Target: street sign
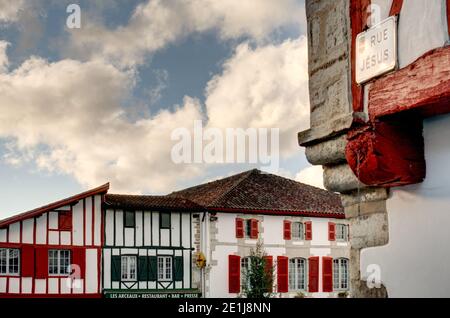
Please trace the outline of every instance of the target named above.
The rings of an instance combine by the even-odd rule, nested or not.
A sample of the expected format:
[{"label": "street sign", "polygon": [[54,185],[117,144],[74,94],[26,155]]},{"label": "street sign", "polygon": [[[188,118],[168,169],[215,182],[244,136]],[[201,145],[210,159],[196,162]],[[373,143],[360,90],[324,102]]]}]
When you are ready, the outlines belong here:
[{"label": "street sign", "polygon": [[359,84],[365,83],[371,79],[395,69],[397,65],[397,16],[392,16],[363,32],[357,35],[356,42],[356,82]]}]

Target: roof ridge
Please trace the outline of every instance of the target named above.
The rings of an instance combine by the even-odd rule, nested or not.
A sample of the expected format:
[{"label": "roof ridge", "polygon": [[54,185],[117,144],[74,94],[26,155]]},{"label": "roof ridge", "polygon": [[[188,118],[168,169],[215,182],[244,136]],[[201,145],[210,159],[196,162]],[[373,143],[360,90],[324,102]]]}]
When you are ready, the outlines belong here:
[{"label": "roof ridge", "polygon": [[34,215],[38,215],[44,213],[53,209],[57,209],[64,206],[69,204],[72,202],[77,201],[89,196],[99,194],[104,192],[106,193],[110,186],[109,182],[98,187],[85,191],[81,193],[64,198],[42,206],[34,209],[11,216],[0,221],[0,227],[2,227],[16,221],[23,219],[23,218],[30,217]]},{"label": "roof ridge", "polygon": [[218,203],[219,201],[225,197],[232,191],[240,184],[250,176],[255,173],[261,174],[261,171],[257,169],[253,169],[242,173],[243,175],[242,177],[238,179],[232,187],[220,195],[217,199],[213,201],[212,205],[214,205]]}]

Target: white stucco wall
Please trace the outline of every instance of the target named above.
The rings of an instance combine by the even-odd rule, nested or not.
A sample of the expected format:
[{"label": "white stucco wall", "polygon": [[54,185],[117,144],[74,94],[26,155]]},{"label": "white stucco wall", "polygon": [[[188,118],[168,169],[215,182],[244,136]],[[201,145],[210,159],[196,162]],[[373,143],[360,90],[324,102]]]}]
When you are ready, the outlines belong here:
[{"label": "white stucco wall", "polygon": [[[429,50],[443,46],[449,38],[448,36],[446,12],[446,0],[408,0],[404,1],[399,20],[398,31],[398,47],[399,67],[402,68],[410,64]],[[372,0],[372,5],[377,5],[380,9],[380,17],[382,21],[387,18],[392,4],[392,0]]]},{"label": "white stucco wall", "polygon": [[[333,252],[340,257],[349,258],[349,243],[330,242],[328,236],[328,222],[343,223],[348,223],[347,220],[326,219],[326,218],[293,217],[272,215],[246,215],[231,213],[217,213],[217,219],[210,225],[209,218],[206,218],[205,227],[213,232],[204,234],[208,243],[206,253],[209,264],[208,268],[206,297],[234,297],[238,295],[228,293],[228,255],[250,256],[251,249],[256,247],[258,240],[252,239],[236,239],[235,223],[236,217],[247,218],[255,218],[259,220],[259,241],[263,243],[265,253],[273,257],[274,267],[278,256],[299,257],[307,259],[312,256],[319,256],[319,292],[311,294],[305,291],[308,297],[333,297],[332,293],[322,293],[322,256],[333,256]],[[284,240],[283,233],[284,220],[299,221],[303,222],[312,221],[312,241],[306,241]],[[276,297],[294,297],[297,292],[277,293]]]},{"label": "white stucco wall", "polygon": [[366,269],[369,264],[378,264],[381,269],[381,280],[385,285],[388,291],[389,297],[450,297],[450,249],[448,245],[450,238],[450,114],[430,119],[424,121],[425,152],[427,165],[427,175],[425,180],[422,184],[392,189],[391,197],[387,202],[387,206],[389,226],[389,242],[386,246],[364,249],[361,254],[361,267],[362,279],[366,278]]}]

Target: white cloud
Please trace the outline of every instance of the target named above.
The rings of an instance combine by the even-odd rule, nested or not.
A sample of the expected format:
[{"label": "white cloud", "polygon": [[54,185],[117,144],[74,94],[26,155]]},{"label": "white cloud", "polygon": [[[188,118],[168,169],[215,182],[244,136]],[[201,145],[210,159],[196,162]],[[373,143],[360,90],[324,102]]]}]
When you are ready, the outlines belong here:
[{"label": "white cloud", "polygon": [[269,45],[252,49],[248,44],[238,45],[235,55],[225,62],[223,72],[212,79],[208,84],[206,104],[210,126],[220,128],[234,127],[245,128],[280,128],[280,148],[283,155],[292,155],[300,150],[297,141],[297,132],[303,129],[307,129],[309,124],[309,103],[307,53],[307,41],[305,37],[294,40],[288,40],[279,45]]},{"label": "white cloud", "polygon": [[6,72],[9,64],[9,61],[6,50],[9,45],[9,43],[5,41],[0,41],[0,73]]},{"label": "white cloud", "polygon": [[14,141],[14,149],[5,155],[8,162],[17,164],[18,160],[33,160],[40,169],[71,175],[84,186],[93,186],[106,181],[111,181],[114,190],[131,192],[150,191],[164,191],[173,186],[179,179],[196,174],[198,168],[187,166],[177,166],[171,163],[170,158],[171,143],[170,134],[173,129],[201,117],[198,100],[186,98],[183,105],[179,107],[173,112],[163,111],[149,118],[143,118],[135,122],[129,122],[119,103],[130,93],[134,79],[133,73],[122,72],[110,65],[98,62],[83,63],[72,60],[63,60],[52,64],[37,57],[32,57],[10,73],[0,74],[0,136]]},{"label": "white cloud", "polygon": [[238,128],[279,127],[281,132],[283,154],[287,156],[301,151],[296,142],[296,132],[307,127],[309,110],[307,80],[306,38],[288,40],[279,45],[268,45],[252,48],[247,44],[239,45],[234,55],[223,64],[223,72],[212,79],[206,88],[206,114],[202,114],[198,99],[186,97],[182,104],[171,111],[165,110],[134,121],[130,120],[129,111],[122,107],[122,101],[130,99],[136,79],[136,73],[118,68],[101,60],[83,62],[67,59],[52,63],[37,57],[31,57],[18,67],[0,74],[0,138],[8,138],[8,147],[3,159],[14,165],[24,161],[34,161],[39,169],[73,176],[80,184],[91,187],[107,181],[112,182],[112,190],[133,193],[165,192],[177,188],[180,182],[188,182],[217,168],[213,165],[174,165],[169,154],[174,143],[169,139],[173,130],[180,127],[192,128],[194,120],[209,117],[208,127]]},{"label": "white cloud", "polygon": [[19,17],[20,12],[24,9],[25,4],[25,0],[0,0],[0,23],[9,23],[17,21]]},{"label": "white cloud", "polygon": [[322,166],[311,166],[302,170],[296,175],[295,180],[307,184],[320,188],[325,189],[323,182],[323,170]]},{"label": "white cloud", "polygon": [[169,0],[149,0],[136,8],[128,24],[112,30],[94,21],[85,21],[81,29],[72,31],[72,45],[70,49],[78,55],[87,58],[105,58],[123,67],[127,67],[142,63],[146,54],[159,50],[189,34],[217,30],[222,39],[237,39],[244,36],[260,41],[264,40],[274,31],[288,25],[297,25],[299,28],[303,20],[304,8],[303,2],[298,0],[281,0],[277,1],[269,0],[228,0],[224,1],[210,0],[191,0],[187,1]]}]

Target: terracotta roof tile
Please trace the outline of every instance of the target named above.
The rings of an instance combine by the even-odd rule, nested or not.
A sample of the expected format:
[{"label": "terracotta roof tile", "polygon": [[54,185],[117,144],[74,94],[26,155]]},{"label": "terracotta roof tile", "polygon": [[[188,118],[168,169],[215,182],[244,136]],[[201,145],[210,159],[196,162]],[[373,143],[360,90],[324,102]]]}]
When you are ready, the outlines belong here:
[{"label": "terracotta roof tile", "polygon": [[176,197],[185,198],[204,206],[209,209],[255,210],[281,212],[304,212],[305,214],[312,215],[330,214],[344,216],[344,213],[340,198],[337,194],[272,174],[265,173],[255,169],[223,179],[193,187],[170,194],[171,197]]},{"label": "terracotta roof tile", "polygon": [[118,208],[136,210],[142,210],[153,209],[160,210],[183,211],[190,211],[194,210],[199,211],[203,211],[203,208],[199,205],[187,199],[181,198],[176,198],[164,196],[133,195],[106,194],[105,199],[105,205],[110,208]]}]

